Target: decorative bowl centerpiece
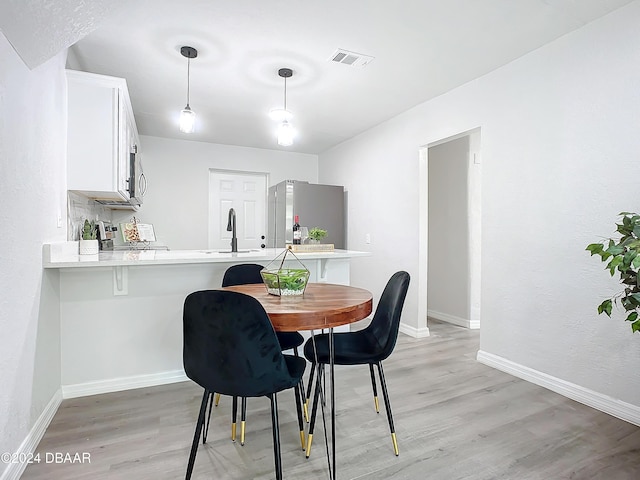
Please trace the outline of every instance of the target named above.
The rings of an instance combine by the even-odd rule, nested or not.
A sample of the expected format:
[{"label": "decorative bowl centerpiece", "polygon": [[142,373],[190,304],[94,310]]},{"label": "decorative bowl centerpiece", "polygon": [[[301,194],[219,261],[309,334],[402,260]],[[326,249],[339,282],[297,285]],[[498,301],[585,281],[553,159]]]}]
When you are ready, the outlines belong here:
[{"label": "decorative bowl centerpiece", "polygon": [[[286,249],[271,262],[260,272],[268,293],[277,296],[292,296],[303,295],[307,285],[310,273],[308,269],[304,266],[290,250]],[[295,259],[301,268],[283,268],[285,260],[289,252]],[[281,257],[278,268],[270,268],[271,264],[277,263],[277,260]]]}]

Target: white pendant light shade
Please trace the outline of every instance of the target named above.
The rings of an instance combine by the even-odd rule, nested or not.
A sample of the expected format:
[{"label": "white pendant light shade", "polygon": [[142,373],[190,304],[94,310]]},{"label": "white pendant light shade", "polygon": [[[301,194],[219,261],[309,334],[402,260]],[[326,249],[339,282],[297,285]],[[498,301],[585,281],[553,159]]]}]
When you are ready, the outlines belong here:
[{"label": "white pendant light shade", "polygon": [[285,119],[278,127],[278,134],[277,138],[278,140],[278,144],[282,146],[289,146],[293,144],[293,138],[295,133],[293,128],[291,124]]},{"label": "white pendant light shade", "polygon": [[188,104],[181,112],[180,117],[180,131],[184,133],[193,133],[195,126],[195,120],[196,114],[191,109]]}]

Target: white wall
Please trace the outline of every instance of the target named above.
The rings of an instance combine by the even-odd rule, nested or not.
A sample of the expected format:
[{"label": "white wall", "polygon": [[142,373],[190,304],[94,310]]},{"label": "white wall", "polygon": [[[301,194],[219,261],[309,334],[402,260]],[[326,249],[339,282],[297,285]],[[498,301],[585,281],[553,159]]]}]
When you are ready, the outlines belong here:
[{"label": "white wall", "polygon": [[[154,224],[158,244],[167,245],[173,250],[182,249],[208,249],[208,233],[209,169],[218,169],[269,173],[269,186],[287,179],[304,180],[317,183],[318,157],[313,155],[207,143],[166,139],[141,135],[142,159],[145,175],[148,181],[148,189],[144,204],[136,215],[142,222]],[[113,213],[114,222],[131,217],[131,213]]]},{"label": "white wall", "polygon": [[[4,36],[0,32],[0,221],[3,231],[0,237],[0,313],[0,452],[16,452],[60,389],[60,334],[58,299],[59,280],[56,272],[42,273],[42,243],[65,240],[66,210],[66,165],[65,161],[66,137],[66,90],[64,74],[65,55],[61,54],[31,71],[22,62]],[[14,467],[4,463],[0,465],[0,477]],[[61,216],[61,228],[57,227],[57,215]]]},{"label": "white wall", "polygon": [[364,250],[364,233],[371,233],[373,257],[353,263],[352,284],[372,289],[377,298],[385,281],[394,270],[405,269],[413,275],[402,322],[417,327],[418,291],[414,281],[418,276],[419,147],[477,127],[482,128],[482,227],[481,350],[506,360],[615,399],[640,407],[640,335],[633,335],[619,312],[614,319],[596,316],[596,305],[620,287],[584,249],[588,243],[613,233],[617,212],[638,209],[638,173],[640,169],[640,28],[640,2],[635,2],[510,64],[394,118],[320,155],[320,181],[346,185],[349,190],[349,247]]},{"label": "white wall", "polygon": [[470,147],[468,135],[429,148],[428,153],[428,267],[427,298],[429,315],[439,319],[452,321],[458,324],[466,325],[470,323],[469,231],[468,190],[469,151]]}]

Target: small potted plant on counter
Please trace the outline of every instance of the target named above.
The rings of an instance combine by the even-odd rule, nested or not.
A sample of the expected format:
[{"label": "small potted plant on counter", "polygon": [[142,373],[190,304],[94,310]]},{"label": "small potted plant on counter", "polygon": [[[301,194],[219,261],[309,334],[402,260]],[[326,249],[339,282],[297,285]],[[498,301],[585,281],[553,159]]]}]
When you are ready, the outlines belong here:
[{"label": "small potted plant on counter", "polygon": [[82,255],[94,255],[99,253],[99,246],[97,238],[97,227],[94,221],[90,221],[87,219],[85,219],[82,228],[80,237],[79,248],[79,253]]},{"label": "small potted plant on counter", "polygon": [[311,239],[311,243],[320,243],[322,239],[326,237],[327,235],[327,231],[318,227],[313,227],[309,232],[309,238]]}]

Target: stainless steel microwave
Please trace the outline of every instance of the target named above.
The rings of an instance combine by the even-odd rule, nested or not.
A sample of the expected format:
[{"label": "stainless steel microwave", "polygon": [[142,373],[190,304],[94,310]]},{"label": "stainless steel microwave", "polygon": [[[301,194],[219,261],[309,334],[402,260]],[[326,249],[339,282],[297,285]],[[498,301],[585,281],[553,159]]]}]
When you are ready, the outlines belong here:
[{"label": "stainless steel microwave", "polygon": [[143,197],[147,188],[147,182],[142,168],[142,164],[137,145],[133,145],[129,153],[128,172],[126,181],[127,185],[126,191],[129,198],[126,200],[104,199],[95,199],[96,202],[112,209],[118,209],[137,210],[142,205]]},{"label": "stainless steel microwave", "polygon": [[137,145],[134,145],[131,150],[129,158],[129,179],[127,180],[128,186],[128,191],[130,199],[130,204],[138,206],[142,204],[142,198],[145,194],[147,185],[146,178],[142,170],[141,162],[138,153]]}]

